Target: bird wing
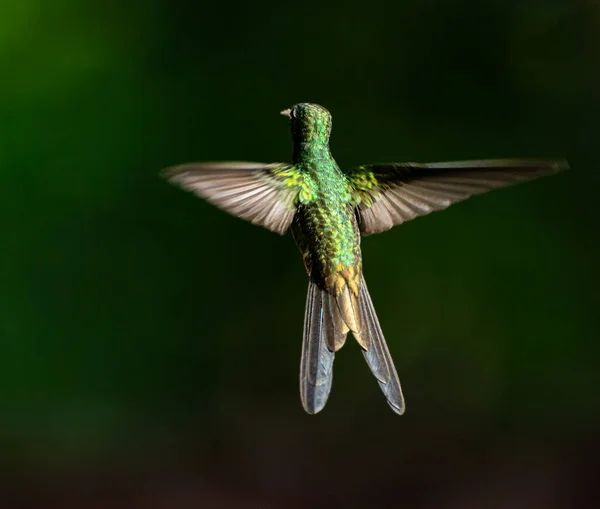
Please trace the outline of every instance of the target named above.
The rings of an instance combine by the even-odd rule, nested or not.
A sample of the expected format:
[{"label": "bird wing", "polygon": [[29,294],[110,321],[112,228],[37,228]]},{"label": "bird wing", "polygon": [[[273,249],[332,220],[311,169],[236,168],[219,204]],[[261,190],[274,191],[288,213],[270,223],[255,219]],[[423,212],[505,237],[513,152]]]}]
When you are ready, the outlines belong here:
[{"label": "bird wing", "polygon": [[445,209],[452,204],[493,189],[555,173],[568,167],[567,162],[508,159],[506,160],[484,160],[430,163],[392,163],[361,166],[351,170],[346,175],[353,189],[353,199],[357,207],[360,228],[363,235],[368,235],[388,230],[393,226],[437,210]]},{"label": "bird wing", "polygon": [[283,235],[291,224],[295,213],[299,193],[302,191],[303,176],[293,165],[286,163],[273,163],[269,164],[252,162],[209,162],[207,163],[192,163],[171,167],[163,170],[163,175],[172,182],[194,193],[220,208],[235,216],[239,217]]}]

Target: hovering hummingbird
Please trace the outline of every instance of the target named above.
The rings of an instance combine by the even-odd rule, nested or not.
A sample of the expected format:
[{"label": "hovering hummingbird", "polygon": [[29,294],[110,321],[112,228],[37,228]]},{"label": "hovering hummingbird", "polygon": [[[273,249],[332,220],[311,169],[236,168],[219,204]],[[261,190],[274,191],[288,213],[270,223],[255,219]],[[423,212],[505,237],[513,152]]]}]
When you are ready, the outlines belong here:
[{"label": "hovering hummingbird", "polygon": [[325,405],[331,389],[334,355],[345,343],[348,332],[352,332],[392,411],[403,415],[405,405],[400,383],[364,279],[360,245],[361,237],[385,231],[396,225],[493,189],[555,173],[568,167],[564,162],[515,159],[428,163],[393,163],[366,165],[342,172],[332,156],[328,146],[333,120],[328,110],[317,104],[301,103],[281,112],[290,118],[293,143],[292,163],[214,162],[184,164],[163,170],[166,177],[233,215],[283,235],[289,228],[302,255],[309,278],[305,315],[300,372],[300,391],[303,407],[310,415],[319,412]]}]

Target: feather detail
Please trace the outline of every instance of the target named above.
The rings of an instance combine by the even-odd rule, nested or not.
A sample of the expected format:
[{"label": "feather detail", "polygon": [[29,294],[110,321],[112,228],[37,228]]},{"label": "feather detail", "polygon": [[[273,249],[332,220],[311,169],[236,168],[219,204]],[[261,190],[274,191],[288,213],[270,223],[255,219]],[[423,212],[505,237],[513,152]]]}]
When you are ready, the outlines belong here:
[{"label": "feather detail", "polygon": [[289,227],[296,211],[296,200],[302,188],[302,176],[292,165],[285,163],[275,163],[271,164],[243,162],[225,162],[221,163],[193,163],[172,167],[162,171],[165,177],[187,190],[191,191],[234,216],[239,217],[283,235]]},{"label": "feather detail", "polygon": [[330,350],[337,351],[345,344],[346,339],[349,328],[342,317],[339,310],[335,297],[326,291],[323,297],[327,304],[324,307],[330,318],[333,325],[334,333],[328,337],[328,346]]},{"label": "feather detail", "polygon": [[326,290],[320,288],[314,280],[310,279],[308,287],[300,371],[300,391],[302,404],[306,412],[310,414],[315,414],[322,410],[327,401],[332,386],[334,353],[344,342],[346,334],[336,327],[340,320],[335,314],[337,311],[330,295]]},{"label": "feather detail", "polygon": [[369,344],[368,348],[362,347],[363,355],[369,367],[376,379],[389,405],[395,413],[402,415],[405,410],[405,404],[398,376],[384,337],[364,279],[361,275],[361,284],[358,302],[360,310],[361,330],[360,334],[353,334],[360,345]]},{"label": "feather detail", "polygon": [[345,283],[340,293],[336,295],[335,299],[337,304],[337,307],[346,326],[354,333],[360,333],[360,321],[357,296],[353,294],[348,285]]},{"label": "feather detail", "polygon": [[393,226],[447,207],[470,197],[497,188],[555,173],[568,168],[567,162],[529,160],[483,160],[435,163],[397,163],[363,166],[350,171],[346,176],[354,189],[354,201],[358,204],[357,211],[361,233],[367,235],[381,232],[389,229]]},{"label": "feather detail", "polygon": [[[360,332],[360,317],[358,299],[360,276],[359,272],[353,267],[347,267],[331,274],[325,280],[325,286],[336,304],[337,312],[345,326],[345,333],[349,330],[357,334]],[[368,348],[368,345],[363,346]]]}]

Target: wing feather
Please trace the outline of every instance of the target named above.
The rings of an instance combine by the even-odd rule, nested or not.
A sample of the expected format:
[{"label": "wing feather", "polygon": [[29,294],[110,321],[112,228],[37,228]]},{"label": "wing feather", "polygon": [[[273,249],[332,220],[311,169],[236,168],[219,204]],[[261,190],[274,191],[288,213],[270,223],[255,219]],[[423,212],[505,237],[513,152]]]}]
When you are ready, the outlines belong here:
[{"label": "wing feather", "polygon": [[550,161],[510,159],[506,160],[485,160],[431,163],[396,163],[362,166],[352,170],[346,175],[354,190],[354,196],[362,235],[368,235],[387,230],[393,226],[446,207],[475,195],[494,189],[552,174],[568,168],[568,163],[559,161]]},{"label": "wing feather", "polygon": [[302,188],[302,176],[292,165],[285,163],[220,162],[218,163],[193,163],[167,168],[163,173],[166,178],[235,216],[239,217],[283,235],[289,227],[295,214],[297,197]]}]

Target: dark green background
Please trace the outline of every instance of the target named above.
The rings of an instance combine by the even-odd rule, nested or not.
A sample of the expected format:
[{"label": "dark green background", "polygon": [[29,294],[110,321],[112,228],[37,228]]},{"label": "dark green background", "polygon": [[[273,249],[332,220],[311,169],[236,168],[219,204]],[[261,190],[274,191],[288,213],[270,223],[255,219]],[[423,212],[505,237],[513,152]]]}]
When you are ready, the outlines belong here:
[{"label": "dark green background", "polygon": [[[0,461],[5,469],[0,486],[0,507],[229,508],[535,508],[590,507],[600,498],[594,481],[600,451],[599,358],[598,121],[600,114],[600,8],[591,1],[423,1],[206,3],[180,0],[117,2],[5,0],[0,9]],[[330,403],[318,417],[303,414],[298,395],[298,369],[307,277],[293,242],[231,217],[158,179],[161,167],[194,160],[286,161],[292,152],[287,123],[277,112],[304,100],[322,104],[334,114],[332,149],[341,167],[377,161],[427,161],[504,157],[568,158],[572,171],[478,198],[363,241],[366,278],[407,396],[407,414],[398,418],[388,408],[353,341],[338,356]]]}]

